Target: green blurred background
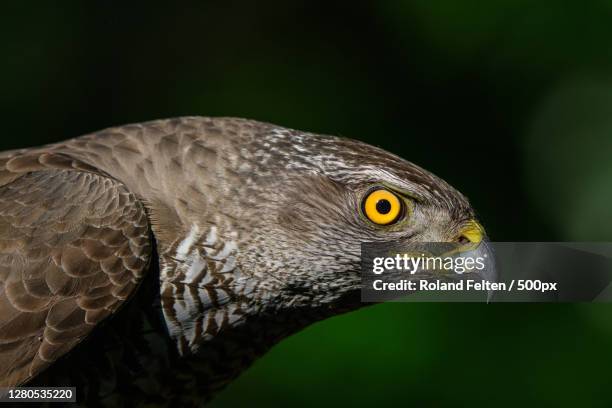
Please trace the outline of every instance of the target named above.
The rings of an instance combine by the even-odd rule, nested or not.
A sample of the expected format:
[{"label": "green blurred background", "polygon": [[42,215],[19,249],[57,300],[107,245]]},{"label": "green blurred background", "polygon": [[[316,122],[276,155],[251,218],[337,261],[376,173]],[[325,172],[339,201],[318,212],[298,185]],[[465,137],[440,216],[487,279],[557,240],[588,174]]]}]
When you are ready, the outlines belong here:
[{"label": "green blurred background", "polygon": [[[0,148],[5,149],[57,141],[114,125],[180,115],[217,115],[253,118],[303,130],[348,136],[379,145],[436,173],[468,195],[492,238],[498,241],[612,240],[612,1],[479,1],[437,0],[341,2],[308,1],[147,3],[75,1],[4,4],[0,5],[0,116],[2,120]],[[466,304],[382,304],[319,323],[282,342],[214,400],[213,407],[258,406],[363,406],[401,404],[451,406],[479,403],[514,406],[526,400],[544,405],[612,405],[612,380],[607,370],[612,364],[612,305]]]}]

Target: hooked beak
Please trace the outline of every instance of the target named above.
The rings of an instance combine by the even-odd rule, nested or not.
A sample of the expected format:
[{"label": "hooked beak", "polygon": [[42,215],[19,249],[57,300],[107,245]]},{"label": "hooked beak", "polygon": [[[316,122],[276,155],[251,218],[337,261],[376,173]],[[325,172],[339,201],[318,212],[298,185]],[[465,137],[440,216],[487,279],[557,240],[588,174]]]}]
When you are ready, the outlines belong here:
[{"label": "hooked beak", "polygon": [[[496,282],[498,277],[495,263],[495,259],[493,251],[489,243],[490,242],[482,225],[475,220],[469,220],[460,232],[457,241],[461,243],[465,243],[460,250],[462,257],[471,257],[475,259],[479,257],[486,259],[484,269],[475,271],[476,274],[483,280],[491,282]],[[489,290],[487,296],[487,301],[490,302],[494,293]]]},{"label": "hooked beak", "polygon": [[[452,248],[439,253],[438,256],[445,257],[450,256],[456,258],[461,258],[475,260],[481,260],[485,267],[481,269],[476,267],[468,269],[459,274],[454,271],[442,270],[433,271],[435,276],[452,280],[459,279],[472,279],[476,277],[480,280],[491,282],[497,282],[498,275],[495,263],[495,257],[490,242],[482,225],[475,220],[470,220],[461,228],[452,243]],[[487,290],[487,302],[491,301],[494,294],[493,290]]]}]

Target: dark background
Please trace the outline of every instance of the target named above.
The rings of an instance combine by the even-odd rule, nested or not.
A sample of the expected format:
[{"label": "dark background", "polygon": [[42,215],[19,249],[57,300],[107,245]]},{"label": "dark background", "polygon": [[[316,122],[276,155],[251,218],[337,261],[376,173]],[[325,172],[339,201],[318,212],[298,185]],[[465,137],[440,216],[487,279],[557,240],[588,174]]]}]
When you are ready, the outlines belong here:
[{"label": "dark background", "polygon": [[[163,7],[148,3],[74,1],[7,4],[0,5],[0,87],[1,149],[23,147],[61,140],[115,125],[181,115],[237,116],[251,118],[308,131],[348,136],[379,145],[440,175],[469,197],[493,241],[612,241],[612,1],[579,2],[508,0],[489,2],[447,0],[321,2],[303,1],[166,3]],[[295,406],[368,406],[426,402],[441,406],[478,402],[513,405],[525,399],[545,405],[612,405],[612,305],[382,304],[319,323],[281,343],[215,400],[214,407],[290,405]]]}]

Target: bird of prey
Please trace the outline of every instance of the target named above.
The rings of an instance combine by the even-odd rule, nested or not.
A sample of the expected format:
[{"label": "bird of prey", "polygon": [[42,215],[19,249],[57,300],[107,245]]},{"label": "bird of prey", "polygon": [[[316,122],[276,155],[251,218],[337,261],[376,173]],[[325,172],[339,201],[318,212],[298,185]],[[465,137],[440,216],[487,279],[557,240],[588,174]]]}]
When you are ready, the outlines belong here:
[{"label": "bird of prey", "polygon": [[360,242],[471,241],[481,239],[469,201],[444,181],[421,168],[383,150],[355,140],[298,131],[256,121],[233,118],[184,117],[116,127],[55,144],[0,153],[0,387],[25,385],[76,386],[81,405],[118,406],[138,404],[200,406],[278,341],[315,321],[360,307]]}]

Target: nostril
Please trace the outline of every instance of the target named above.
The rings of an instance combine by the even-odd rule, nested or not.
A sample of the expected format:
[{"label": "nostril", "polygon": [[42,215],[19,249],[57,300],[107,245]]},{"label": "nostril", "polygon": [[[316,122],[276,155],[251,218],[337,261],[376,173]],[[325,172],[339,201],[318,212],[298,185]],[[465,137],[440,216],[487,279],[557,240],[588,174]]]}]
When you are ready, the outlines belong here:
[{"label": "nostril", "polygon": [[470,239],[464,235],[460,235],[457,239],[456,241],[461,244],[467,244],[471,243]]}]

